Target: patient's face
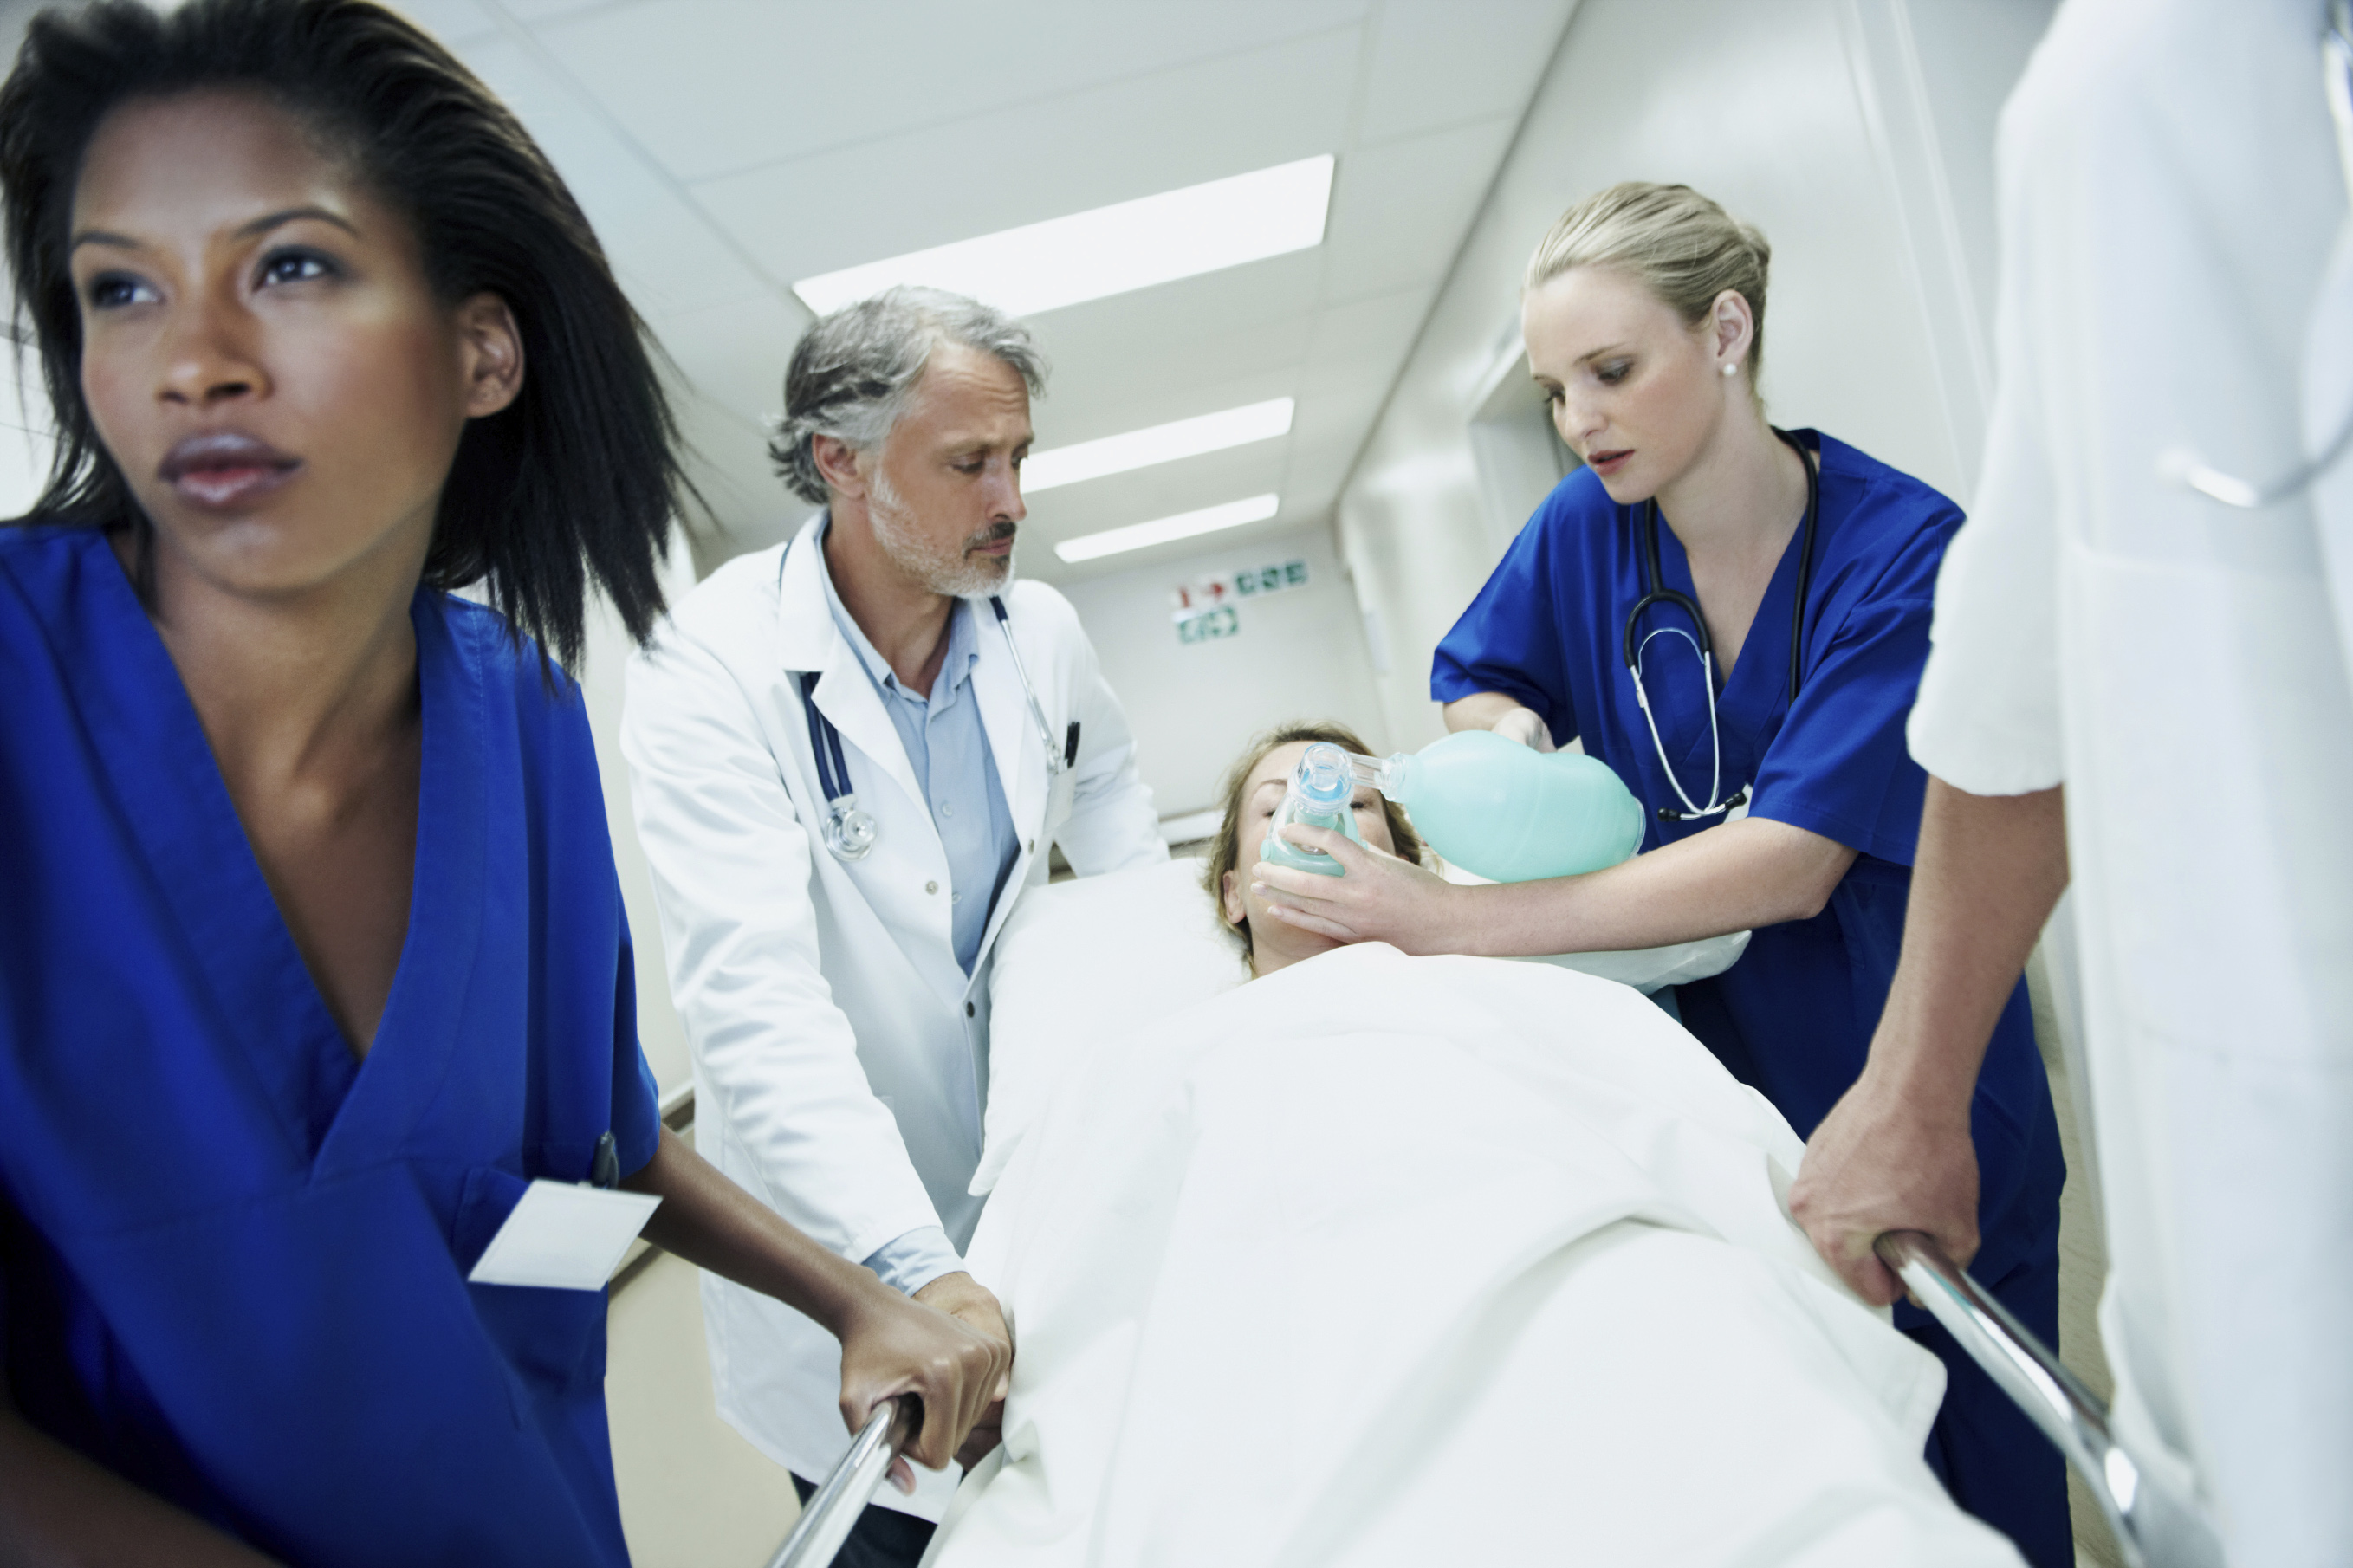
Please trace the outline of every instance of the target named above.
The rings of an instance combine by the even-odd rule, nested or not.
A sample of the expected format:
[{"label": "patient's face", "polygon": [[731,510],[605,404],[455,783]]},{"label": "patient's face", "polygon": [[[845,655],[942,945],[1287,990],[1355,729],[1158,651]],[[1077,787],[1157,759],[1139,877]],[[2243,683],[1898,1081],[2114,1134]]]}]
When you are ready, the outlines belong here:
[{"label": "patient's face", "polygon": [[[1301,742],[1276,747],[1253,770],[1243,790],[1238,837],[1239,861],[1236,868],[1224,874],[1221,901],[1227,921],[1235,925],[1248,921],[1257,966],[1262,973],[1270,955],[1287,962],[1340,945],[1329,938],[1299,930],[1268,912],[1264,902],[1250,892],[1261,846],[1297,766],[1310,742]],[[1377,792],[1360,785],[1353,805],[1358,832],[1368,846],[1394,855],[1395,846]]]}]

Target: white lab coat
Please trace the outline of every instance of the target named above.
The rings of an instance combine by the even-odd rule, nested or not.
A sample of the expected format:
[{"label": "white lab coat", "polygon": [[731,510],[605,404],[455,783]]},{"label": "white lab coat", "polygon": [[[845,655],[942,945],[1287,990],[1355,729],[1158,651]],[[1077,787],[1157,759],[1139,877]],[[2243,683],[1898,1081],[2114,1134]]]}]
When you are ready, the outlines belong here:
[{"label": "white lab coat", "polygon": [[[2308,322],[2346,208],[2317,66],[2321,0],[2067,0],[2005,113],[2000,142],[2003,255],[1997,396],[1980,494],[1944,566],[1911,745],[1927,769],[1972,794],[2013,795],[2064,783],[2092,1111],[2112,1272],[2101,1316],[2126,1437],[2173,1457],[2217,1514],[2231,1561],[2243,1568],[2345,1563],[2353,1548],[2353,1342],[2341,1320],[2353,1286],[2353,694],[2314,505],[2303,497],[2257,513],[2232,510],[2159,479],[2159,455],[2187,446],[2232,473],[2266,479],[2295,465],[2304,443],[2300,388]],[[2339,319],[2330,361],[2353,363],[2353,321]]]},{"label": "white lab coat", "polygon": [[[969,978],[953,952],[948,860],[898,735],[866,671],[828,611],[816,521],[789,543],[727,563],[685,598],[628,668],[622,731],[638,834],[653,875],[674,995],[693,1054],[698,1150],[798,1227],[853,1260],[916,1228],[941,1225],[961,1248],[983,1203],[965,1191],[981,1151],[990,951],[1021,889],[1046,881],[1050,841],[1084,875],[1166,857],[1125,720],[1069,602],[1046,585],[1019,581],[1006,595],[1012,633],[1058,744],[1073,719],[1082,725],[1076,767],[1050,782],[1043,743],[992,614],[983,601],[973,689],[1021,847]],[[766,1455],[806,1478],[822,1479],[848,1445],[839,1409],[839,1347],[822,1328],[773,1300],[706,1275],[702,1295],[719,1412]],[[826,850],[816,829],[828,816],[799,690],[800,671],[822,671],[814,701],[838,728],[880,835],[867,858],[848,864]],[[910,1500],[887,1489],[880,1500],[934,1519],[952,1486],[941,1477]]]}]

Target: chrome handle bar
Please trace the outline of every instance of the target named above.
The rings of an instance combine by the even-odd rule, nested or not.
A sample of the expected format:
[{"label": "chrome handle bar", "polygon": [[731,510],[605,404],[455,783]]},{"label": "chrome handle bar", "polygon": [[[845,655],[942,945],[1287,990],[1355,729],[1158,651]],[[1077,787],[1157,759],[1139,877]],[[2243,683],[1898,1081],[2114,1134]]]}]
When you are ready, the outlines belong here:
[{"label": "chrome handle bar", "polygon": [[894,1429],[904,1417],[903,1441],[912,1441],[916,1432],[919,1405],[913,1398],[885,1400],[876,1405],[847,1453],[805,1506],[794,1529],[770,1562],[767,1568],[828,1568],[883,1479],[895,1454]]},{"label": "chrome handle bar", "polygon": [[2060,1362],[2057,1356],[1948,1258],[1931,1237],[1916,1231],[1896,1231],[1879,1236],[1874,1251],[1911,1293],[2058,1447],[2099,1501],[2129,1568],[2222,1568],[2223,1558],[2211,1523],[2195,1500],[2177,1495],[2111,1435],[2107,1406]]}]

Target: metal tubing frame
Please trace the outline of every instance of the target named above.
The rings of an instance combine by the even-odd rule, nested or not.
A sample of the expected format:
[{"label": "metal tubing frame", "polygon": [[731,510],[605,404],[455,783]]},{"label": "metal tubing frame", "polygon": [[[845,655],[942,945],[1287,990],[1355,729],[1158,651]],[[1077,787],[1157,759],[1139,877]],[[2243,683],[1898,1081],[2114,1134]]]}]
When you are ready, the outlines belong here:
[{"label": "metal tubing frame", "polygon": [[2042,1342],[1947,1256],[1933,1237],[1916,1231],[1896,1231],[1879,1237],[1873,1250],[1917,1300],[2055,1445],[2097,1499],[2129,1568],[2221,1568],[2223,1559],[2213,1527],[2196,1500],[2174,1495],[2161,1479],[2135,1458],[2111,1433],[2108,1408]]},{"label": "metal tubing frame", "polygon": [[[1931,1236],[1899,1230],[1878,1237],[1873,1250],[1918,1301],[2050,1439],[2085,1482],[2106,1517],[2128,1568],[2221,1568],[2223,1559],[2212,1524],[2194,1500],[2177,1496],[2111,1434],[2107,1407],[2032,1332],[1948,1258]],[[893,1435],[903,1416],[912,1437],[915,1415],[912,1402],[892,1399],[877,1405],[839,1464],[811,1500],[767,1568],[828,1568],[881,1482],[896,1450]]]},{"label": "metal tubing frame", "polygon": [[914,1401],[891,1398],[876,1405],[842,1459],[804,1507],[796,1526],[769,1563],[767,1568],[828,1568],[887,1473],[897,1448],[893,1431],[904,1415],[907,1426],[902,1436],[911,1440],[914,1434]]}]

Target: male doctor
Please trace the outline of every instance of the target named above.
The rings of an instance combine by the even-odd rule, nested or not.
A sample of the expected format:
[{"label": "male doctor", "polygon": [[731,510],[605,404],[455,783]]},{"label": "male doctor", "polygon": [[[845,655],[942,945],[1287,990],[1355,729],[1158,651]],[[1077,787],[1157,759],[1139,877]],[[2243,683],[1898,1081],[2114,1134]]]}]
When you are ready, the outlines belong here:
[{"label": "male doctor", "polygon": [[[997,1301],[968,1275],[961,1258],[983,1204],[966,1189],[979,1158],[987,1069],[989,947],[1023,888],[1044,882],[1052,842],[1082,875],[1166,858],[1124,718],[1070,604],[1046,585],[1013,580],[1013,546],[1025,512],[1018,479],[1045,369],[1025,328],[978,302],[934,291],[897,289],[821,319],[795,347],[772,456],[794,492],[826,507],[786,544],[730,561],[688,595],[629,668],[622,732],[639,837],[652,869],[675,995],[693,1051],[700,1151],[785,1216],[921,1300],[1003,1335]],[[809,1491],[846,1449],[836,1344],[822,1328],[773,1300],[705,1275],[706,1327],[720,1413]],[[949,1472],[868,1510],[841,1561],[914,1563],[954,1485]]]}]

